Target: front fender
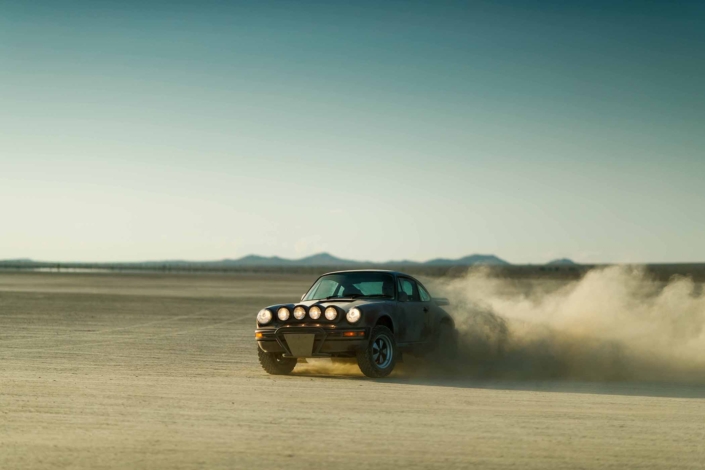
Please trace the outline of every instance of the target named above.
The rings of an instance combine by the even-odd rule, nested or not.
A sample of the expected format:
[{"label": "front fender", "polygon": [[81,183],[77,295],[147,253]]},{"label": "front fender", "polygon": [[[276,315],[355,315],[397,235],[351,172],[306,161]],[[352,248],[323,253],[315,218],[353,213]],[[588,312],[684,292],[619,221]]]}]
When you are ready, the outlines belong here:
[{"label": "front fender", "polygon": [[393,303],[385,303],[358,307],[362,313],[364,326],[372,328],[379,324],[387,326],[393,333],[395,341],[399,342],[399,339],[403,337],[404,324],[399,317],[397,306]]}]

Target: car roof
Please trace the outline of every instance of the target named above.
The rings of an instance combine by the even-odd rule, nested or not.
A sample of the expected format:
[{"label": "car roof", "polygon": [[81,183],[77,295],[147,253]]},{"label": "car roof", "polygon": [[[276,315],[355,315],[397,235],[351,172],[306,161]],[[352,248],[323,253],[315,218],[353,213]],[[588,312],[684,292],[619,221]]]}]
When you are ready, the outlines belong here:
[{"label": "car roof", "polygon": [[384,273],[394,275],[400,275],[402,276],[413,277],[409,275],[402,272],[390,270],[378,269],[357,269],[353,270],[344,270],[329,272],[322,275],[322,276],[330,274],[352,273],[361,272],[371,272]]}]

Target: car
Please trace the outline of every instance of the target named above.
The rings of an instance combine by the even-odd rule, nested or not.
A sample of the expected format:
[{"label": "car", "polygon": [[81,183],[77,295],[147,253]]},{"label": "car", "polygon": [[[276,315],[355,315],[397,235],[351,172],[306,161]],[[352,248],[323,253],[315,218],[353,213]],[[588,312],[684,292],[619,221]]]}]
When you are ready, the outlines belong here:
[{"label": "car", "polygon": [[273,305],[263,309],[257,314],[255,336],[258,347],[259,362],[267,373],[277,375],[290,374],[300,359],[313,358],[355,358],[363,374],[369,377],[380,378],[390,375],[403,354],[451,356],[456,353],[457,335],[453,318],[442,307],[449,304],[448,299],[432,297],[427,289],[416,278],[400,272],[379,270],[353,270],[327,273],[319,277],[297,303]]}]

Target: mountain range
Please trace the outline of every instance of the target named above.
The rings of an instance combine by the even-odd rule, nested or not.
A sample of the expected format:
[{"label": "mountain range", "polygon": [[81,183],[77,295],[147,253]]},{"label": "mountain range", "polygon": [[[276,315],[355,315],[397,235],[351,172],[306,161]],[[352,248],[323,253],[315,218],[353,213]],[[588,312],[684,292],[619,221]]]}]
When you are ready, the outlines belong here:
[{"label": "mountain range", "polygon": [[173,265],[196,264],[202,266],[225,267],[234,267],[241,266],[245,267],[268,266],[336,266],[340,267],[347,266],[437,266],[460,266],[483,265],[509,265],[510,263],[493,255],[484,255],[476,254],[457,259],[438,258],[423,262],[419,262],[407,260],[379,262],[359,261],[340,258],[324,252],[298,259],[289,259],[275,256],[267,257],[256,255],[249,255],[235,259],[226,259],[214,261],[194,262],[175,260],[148,262],[138,263],[142,265]]},{"label": "mountain range", "polygon": [[[475,254],[456,259],[442,258],[437,258],[422,262],[406,260],[381,262],[358,261],[340,258],[324,252],[298,259],[288,259],[275,256],[267,257],[256,255],[249,255],[235,259],[227,259],[212,261],[196,261],[172,260],[125,263],[69,263],[73,264],[111,264],[149,266],[185,266],[189,265],[196,266],[229,267],[286,266],[363,266],[462,266],[483,265],[504,266],[512,264],[494,255]],[[17,259],[13,260],[0,260],[4,264],[32,264],[37,262],[29,259]],[[571,260],[561,259],[547,263],[553,265],[576,265]]]}]

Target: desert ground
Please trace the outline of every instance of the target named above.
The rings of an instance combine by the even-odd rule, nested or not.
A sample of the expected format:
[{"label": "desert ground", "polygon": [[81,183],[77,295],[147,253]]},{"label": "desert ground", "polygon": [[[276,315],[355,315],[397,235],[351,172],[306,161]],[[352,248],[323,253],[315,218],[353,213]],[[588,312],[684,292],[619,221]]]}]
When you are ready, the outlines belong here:
[{"label": "desert ground", "polygon": [[267,376],[258,365],[253,334],[256,311],[271,303],[297,300],[314,279],[306,274],[109,274],[0,272],[0,469],[70,468],[74,469],[335,468],[703,468],[705,460],[705,387],[664,383],[495,380],[467,377],[418,377],[404,367],[388,379],[370,381],[353,368],[332,369],[324,362],[298,365],[293,376]]}]

